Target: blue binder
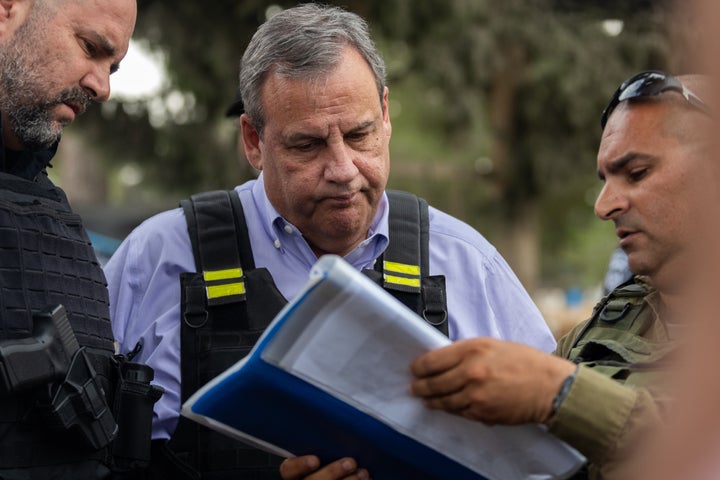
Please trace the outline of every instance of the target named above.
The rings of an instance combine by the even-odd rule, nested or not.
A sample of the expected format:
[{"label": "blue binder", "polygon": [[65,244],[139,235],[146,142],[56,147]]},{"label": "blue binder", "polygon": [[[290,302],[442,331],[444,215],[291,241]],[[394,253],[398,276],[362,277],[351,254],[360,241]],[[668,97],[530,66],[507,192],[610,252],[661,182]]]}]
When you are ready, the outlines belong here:
[{"label": "blue binder", "polygon": [[[405,434],[378,418],[279,366],[277,358],[283,355],[289,343],[295,342],[310,324],[307,318],[317,312],[318,298],[325,304],[351,284],[367,289],[375,302],[389,302],[385,308],[398,308],[392,321],[397,321],[397,312],[402,316],[409,315],[405,321],[416,322],[409,328],[428,329],[428,334],[443,337],[413,313],[338,257],[326,256],[319,261],[306,288],[278,314],[249,355],[201,389],[183,405],[182,415],[277,454],[288,455],[316,454],[325,463],[347,456],[352,457],[376,479],[459,480],[506,480],[510,478],[527,478],[528,474],[511,463],[500,467],[488,465],[487,470],[472,467],[456,458],[453,451],[443,452]],[[567,478],[581,466],[584,460],[579,454],[538,427],[528,430],[532,440],[550,442],[545,458],[529,460],[532,478]],[[353,317],[352,311],[342,317]]]}]

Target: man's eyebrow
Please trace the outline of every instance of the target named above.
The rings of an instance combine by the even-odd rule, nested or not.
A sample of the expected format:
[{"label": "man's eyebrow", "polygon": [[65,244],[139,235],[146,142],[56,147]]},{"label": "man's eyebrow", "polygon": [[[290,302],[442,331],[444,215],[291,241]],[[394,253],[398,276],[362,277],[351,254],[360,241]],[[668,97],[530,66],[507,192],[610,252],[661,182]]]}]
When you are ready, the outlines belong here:
[{"label": "man's eyebrow", "polygon": [[[609,163],[606,169],[607,173],[612,174],[618,173],[618,172],[627,167],[628,164],[636,160],[646,160],[656,158],[652,155],[644,153],[631,151]],[[605,180],[605,175],[598,169],[598,176],[601,180]]]},{"label": "man's eyebrow", "polygon": [[[96,32],[88,31],[83,34],[91,41],[95,43],[97,48],[105,57],[109,57],[111,58],[117,56],[117,49],[110,41],[107,37]],[[119,62],[114,62],[111,66],[110,72],[114,73],[118,70],[120,65]]]},{"label": "man's eyebrow", "polygon": [[321,137],[310,133],[301,132],[297,132],[285,137],[284,142],[287,144],[291,144],[304,141],[317,139]]},{"label": "man's eyebrow", "polygon": [[349,133],[354,133],[368,128],[372,126],[376,123],[375,120],[369,120],[367,121],[362,123],[350,129],[346,134]]},{"label": "man's eyebrow", "polygon": [[[295,132],[286,137],[284,141],[289,144],[310,140],[322,139],[325,138],[324,136],[311,133],[301,132]],[[351,128],[351,129],[344,133],[344,135],[352,134],[363,130],[368,128],[372,126],[376,123],[375,120],[368,120],[357,125]]]}]

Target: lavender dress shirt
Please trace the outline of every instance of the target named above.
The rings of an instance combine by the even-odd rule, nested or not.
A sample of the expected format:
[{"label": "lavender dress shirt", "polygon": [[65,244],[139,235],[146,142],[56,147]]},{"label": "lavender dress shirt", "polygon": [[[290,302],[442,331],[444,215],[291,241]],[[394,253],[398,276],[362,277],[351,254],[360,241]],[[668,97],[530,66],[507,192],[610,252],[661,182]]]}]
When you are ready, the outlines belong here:
[{"label": "lavender dress shirt", "polygon": [[[155,406],[153,424],[153,439],[170,438],[176,427],[180,409],[180,272],[196,271],[183,211],[179,208],[161,213],[145,221],[128,236],[105,267],[109,287],[111,318],[119,352],[126,353],[142,340],[143,346],[136,359],[155,368],[155,382],[166,390]],[[503,258],[483,236],[467,224],[431,207],[429,211],[430,225],[430,274],[446,276],[449,331],[451,340],[485,336],[525,343],[547,352],[554,351],[555,342],[539,311]],[[265,193],[262,174],[257,180],[252,180],[235,188],[244,209],[256,266],[268,268],[282,294],[291,300],[306,283],[311,268],[317,258],[297,228],[282,218],[270,203]],[[374,261],[388,246],[388,198],[384,195],[365,241],[343,258],[359,270],[372,267]]]}]

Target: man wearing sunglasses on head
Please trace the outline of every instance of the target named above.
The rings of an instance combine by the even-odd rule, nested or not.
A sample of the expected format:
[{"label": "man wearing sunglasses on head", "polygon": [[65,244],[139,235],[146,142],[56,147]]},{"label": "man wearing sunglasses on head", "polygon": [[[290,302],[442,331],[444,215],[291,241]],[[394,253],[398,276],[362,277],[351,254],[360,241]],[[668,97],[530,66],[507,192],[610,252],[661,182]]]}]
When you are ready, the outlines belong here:
[{"label": "man wearing sunglasses on head", "polygon": [[586,455],[589,465],[577,478],[606,478],[619,472],[645,436],[660,419],[665,399],[659,377],[666,376],[673,349],[683,330],[683,311],[677,309],[678,302],[692,285],[692,279],[699,266],[694,247],[711,213],[706,201],[718,185],[717,170],[709,150],[714,122],[708,108],[698,95],[709,95],[708,80],[701,76],[673,77],[657,71],[641,72],[623,83],[606,107],[601,120],[603,132],[597,160],[598,174],[604,185],[595,203],[595,214],[603,220],[612,220],[630,267],[638,275],[613,291],[596,306],[592,317],[561,339],[555,357],[520,345],[483,338],[462,341],[424,355],[414,362],[412,392],[432,408],[441,409],[475,420],[493,424],[545,423],[554,434]]},{"label": "man wearing sunglasses on head", "polygon": [[[489,424],[540,423],[586,456],[589,464],[573,478],[603,479],[620,473],[644,437],[659,423],[665,400],[660,379],[665,375],[685,318],[677,306],[691,285],[701,261],[694,247],[714,210],[706,206],[720,180],[709,150],[714,122],[706,103],[696,93],[709,96],[709,79],[700,76],[674,77],[654,70],[637,74],[619,87],[601,116],[602,138],[597,160],[598,174],[604,185],[594,205],[597,217],[614,222],[621,246],[627,254],[630,269],[638,275],[614,290],[596,306],[592,317],[578,326],[560,341],[554,356],[525,345],[482,337],[459,341],[419,357],[410,367],[415,378],[410,391],[430,407]],[[346,477],[341,460],[321,467],[317,457],[305,456],[286,460],[281,468],[284,480],[304,478],[316,480],[366,478],[374,472],[360,471]]]}]

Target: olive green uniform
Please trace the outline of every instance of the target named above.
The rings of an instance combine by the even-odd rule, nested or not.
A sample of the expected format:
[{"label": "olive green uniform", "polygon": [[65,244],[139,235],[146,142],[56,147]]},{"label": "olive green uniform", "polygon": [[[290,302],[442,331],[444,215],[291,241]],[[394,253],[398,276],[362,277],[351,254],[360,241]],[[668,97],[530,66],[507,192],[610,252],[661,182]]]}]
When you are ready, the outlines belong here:
[{"label": "olive green uniform", "polygon": [[603,479],[618,471],[637,445],[638,437],[659,421],[663,402],[658,376],[673,347],[667,327],[658,317],[658,294],[639,277],[613,291],[596,306],[590,319],[582,323],[560,340],[555,354],[580,364],[577,376],[567,396],[549,423],[549,431],[581,452],[588,460],[588,467],[573,478]]}]

